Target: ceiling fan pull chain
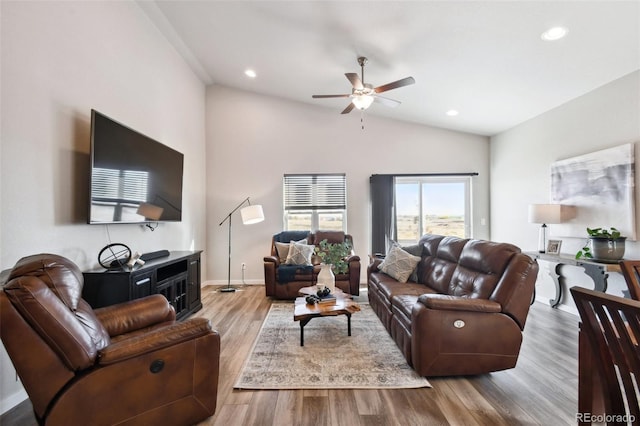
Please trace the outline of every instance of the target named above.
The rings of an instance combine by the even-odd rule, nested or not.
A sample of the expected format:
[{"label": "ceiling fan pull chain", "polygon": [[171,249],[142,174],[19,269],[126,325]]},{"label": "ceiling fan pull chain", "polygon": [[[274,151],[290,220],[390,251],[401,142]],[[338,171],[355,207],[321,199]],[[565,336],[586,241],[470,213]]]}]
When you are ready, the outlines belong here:
[{"label": "ceiling fan pull chain", "polygon": [[361,110],[361,128],[363,131],[365,127],[364,126],[364,110]]}]

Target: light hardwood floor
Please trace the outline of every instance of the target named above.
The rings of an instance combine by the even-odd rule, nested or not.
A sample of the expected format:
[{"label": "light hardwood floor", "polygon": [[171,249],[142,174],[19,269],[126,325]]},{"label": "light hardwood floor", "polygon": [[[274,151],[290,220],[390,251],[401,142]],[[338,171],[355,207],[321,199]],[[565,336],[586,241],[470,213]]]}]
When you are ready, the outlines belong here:
[{"label": "light hardwood floor", "polygon": [[[246,286],[236,293],[217,293],[212,285],[203,288],[202,296],[204,308],[195,315],[210,318],[213,325],[222,335],[221,370],[216,414],[199,425],[218,426],[241,425],[446,425],[574,425],[577,408],[577,344],[578,318],[540,303],[533,304],[527,320],[523,345],[517,367],[510,370],[472,377],[430,378],[431,389],[244,391],[234,390],[233,385],[271,304],[271,300],[264,297],[264,286]],[[35,425],[29,402],[26,401],[0,417],[0,424],[4,426],[16,425],[25,426]]]}]

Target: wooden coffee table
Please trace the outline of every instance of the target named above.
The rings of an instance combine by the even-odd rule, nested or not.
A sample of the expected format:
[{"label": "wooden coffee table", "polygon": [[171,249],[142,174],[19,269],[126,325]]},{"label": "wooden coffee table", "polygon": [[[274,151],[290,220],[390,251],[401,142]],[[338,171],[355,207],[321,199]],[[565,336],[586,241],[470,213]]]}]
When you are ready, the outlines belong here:
[{"label": "wooden coffee table", "polygon": [[351,314],[360,311],[359,305],[351,299],[350,295],[345,293],[336,288],[332,294],[336,297],[335,302],[331,303],[306,304],[306,295],[316,294],[316,286],[299,289],[299,293],[305,295],[296,299],[294,307],[294,321],[300,321],[300,346],[304,346],[304,327],[311,319],[319,317],[330,316],[346,315],[348,320],[348,336],[351,336]]}]

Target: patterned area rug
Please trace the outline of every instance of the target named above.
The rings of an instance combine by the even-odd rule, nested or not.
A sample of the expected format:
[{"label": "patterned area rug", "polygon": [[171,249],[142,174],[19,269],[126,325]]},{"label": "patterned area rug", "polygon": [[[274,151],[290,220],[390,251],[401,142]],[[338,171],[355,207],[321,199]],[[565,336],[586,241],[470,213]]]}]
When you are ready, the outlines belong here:
[{"label": "patterned area rug", "polygon": [[300,347],[300,331],[299,322],[293,322],[293,303],[275,302],[272,306],[264,322],[251,352],[242,369],[234,387],[238,389],[349,389],[410,388],[431,387],[426,379],[417,375],[407,363],[395,343],[368,304],[360,304],[362,310],[352,315],[352,337],[347,336],[347,317],[343,315],[332,317],[314,318],[304,327],[304,347]]}]

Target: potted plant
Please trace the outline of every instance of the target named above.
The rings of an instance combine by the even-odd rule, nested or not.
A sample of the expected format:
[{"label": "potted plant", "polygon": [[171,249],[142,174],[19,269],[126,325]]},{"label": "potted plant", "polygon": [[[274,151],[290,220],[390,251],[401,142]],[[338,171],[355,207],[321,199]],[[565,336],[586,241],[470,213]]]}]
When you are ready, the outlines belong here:
[{"label": "potted plant", "polygon": [[603,228],[587,228],[588,240],[584,247],[576,253],[575,259],[585,258],[606,262],[616,262],[622,259],[624,255],[626,238],[621,235],[620,231],[613,227],[609,229]]},{"label": "potted plant", "polygon": [[345,260],[347,256],[351,254],[352,247],[350,242],[346,241],[339,243],[328,243],[326,239],[320,242],[315,248],[316,255],[320,258],[322,263],[333,265],[333,270],[338,274],[346,273],[348,270],[348,264]]}]

